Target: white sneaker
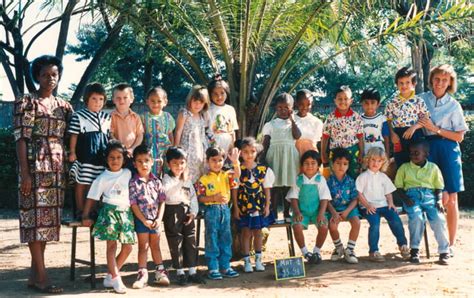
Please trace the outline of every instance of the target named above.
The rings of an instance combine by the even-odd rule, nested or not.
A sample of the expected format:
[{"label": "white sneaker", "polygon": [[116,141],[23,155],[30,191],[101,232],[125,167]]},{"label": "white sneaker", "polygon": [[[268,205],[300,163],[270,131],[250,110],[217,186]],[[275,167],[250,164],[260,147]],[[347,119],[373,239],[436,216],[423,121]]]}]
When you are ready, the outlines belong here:
[{"label": "white sneaker", "polygon": [[261,256],[256,256],[255,264],[255,268],[257,272],[261,272],[265,271],[265,267],[262,262]]},{"label": "white sneaker", "polygon": [[399,247],[399,249],[403,259],[408,259],[410,256],[410,250],[407,245],[403,245]]},{"label": "white sneaker", "polygon": [[384,262],[385,260],[385,259],[381,254],[379,251],[375,251],[374,253],[369,254],[369,259],[374,262]]},{"label": "white sneaker", "polygon": [[138,273],[136,281],[134,282],[132,287],[135,289],[141,289],[147,286],[148,282],[148,272],[146,269],[142,269],[138,271]]},{"label": "white sneaker", "polygon": [[244,261],[244,272],[247,273],[251,273],[253,272],[253,268],[249,257],[249,259]]},{"label": "white sneaker", "polygon": [[357,264],[358,262],[358,260],[354,253],[354,251],[348,248],[346,248],[344,252],[344,257],[347,263],[353,264]]},{"label": "white sneaker", "polygon": [[103,282],[103,286],[106,288],[111,288],[113,287],[112,280],[112,276],[109,272],[104,279]]},{"label": "white sneaker", "polygon": [[344,258],[344,249],[343,245],[339,245],[341,246],[337,246],[333,251],[331,255],[331,261],[339,261],[343,256]]},{"label": "white sneaker", "polygon": [[154,282],[159,285],[164,286],[168,286],[170,285],[170,281],[167,273],[166,270],[156,270],[155,273],[155,278]]},{"label": "white sneaker", "polygon": [[112,279],[112,283],[114,291],[119,294],[125,294],[127,290],[126,286],[123,283],[120,276],[115,277],[117,278]]}]

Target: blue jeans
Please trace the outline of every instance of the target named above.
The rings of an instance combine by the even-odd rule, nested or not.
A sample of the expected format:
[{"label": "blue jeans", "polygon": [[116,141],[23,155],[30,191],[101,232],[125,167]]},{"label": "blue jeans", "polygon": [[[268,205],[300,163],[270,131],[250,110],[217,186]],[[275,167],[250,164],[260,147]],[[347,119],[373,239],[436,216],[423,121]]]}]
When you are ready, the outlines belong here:
[{"label": "blue jeans", "polygon": [[218,205],[207,205],[205,208],[204,220],[205,218],[205,255],[209,270],[224,270],[230,268],[230,260],[232,256],[232,239],[230,223],[230,208],[225,204],[220,204]]},{"label": "blue jeans", "polygon": [[407,239],[406,239],[402,221],[401,220],[396,211],[387,207],[376,208],[376,214],[368,214],[366,209],[363,209],[362,213],[369,223],[368,241],[369,245],[369,253],[379,251],[378,242],[379,244],[380,230],[380,220],[383,216],[387,221],[392,234],[396,237],[398,246],[407,245]]},{"label": "blue jeans", "polygon": [[437,210],[436,205],[436,199],[433,190],[425,188],[409,188],[406,192],[409,197],[414,201],[414,206],[409,207],[404,204],[404,207],[407,213],[409,221],[410,243],[410,248],[415,249],[419,249],[423,234],[424,231],[425,217],[423,213],[425,213],[427,218],[434,233],[438,246],[438,253],[449,253],[449,242],[447,236],[446,221],[444,215]]}]

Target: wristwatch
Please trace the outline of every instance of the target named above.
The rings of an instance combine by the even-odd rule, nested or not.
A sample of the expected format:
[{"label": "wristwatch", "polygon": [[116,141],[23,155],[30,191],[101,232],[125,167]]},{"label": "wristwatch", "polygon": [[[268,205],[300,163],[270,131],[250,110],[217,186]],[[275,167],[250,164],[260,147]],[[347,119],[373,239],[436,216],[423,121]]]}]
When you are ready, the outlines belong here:
[{"label": "wristwatch", "polygon": [[439,128],[436,132],[437,135],[440,135],[441,133],[441,128]]}]

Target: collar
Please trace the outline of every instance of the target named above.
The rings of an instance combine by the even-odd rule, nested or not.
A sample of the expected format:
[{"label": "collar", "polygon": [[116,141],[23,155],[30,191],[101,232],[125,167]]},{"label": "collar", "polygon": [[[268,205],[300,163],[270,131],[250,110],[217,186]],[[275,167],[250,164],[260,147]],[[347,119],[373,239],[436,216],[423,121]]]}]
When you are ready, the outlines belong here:
[{"label": "collar", "polygon": [[336,108],[334,112],[335,117],[338,118],[345,117],[349,117],[353,115],[354,114],[353,110],[349,107],[349,108],[345,115],[342,115],[338,109]]},{"label": "collar", "polygon": [[321,175],[318,173],[317,173],[312,177],[310,178],[304,174],[302,174],[303,178],[303,180],[308,181],[312,181],[314,180],[316,182],[320,182],[321,180]]},{"label": "collar", "polygon": [[436,106],[439,104],[443,105],[450,101],[452,97],[451,97],[449,93],[447,91],[441,98],[437,98],[431,90],[430,93],[430,98],[432,101],[434,106]]},{"label": "collar", "polygon": [[412,162],[413,161],[408,162],[410,163],[410,167],[416,169],[420,169],[427,168],[427,167],[429,163],[427,160],[426,162],[423,166],[419,166]]},{"label": "collar", "polygon": [[379,170],[378,172],[373,172],[372,170],[368,169],[367,168],[367,172],[371,175],[374,176],[379,174]]},{"label": "collar", "polygon": [[208,174],[211,175],[218,176],[224,173],[226,173],[222,170],[217,173],[209,170]]},{"label": "collar", "polygon": [[339,180],[335,175],[331,174],[331,178],[332,176],[333,178],[336,182],[341,184],[345,182],[348,178],[349,177],[346,173],[344,176],[342,179],[343,180]]},{"label": "collar", "polygon": [[361,115],[362,118],[367,119],[373,119],[377,118],[381,115],[380,111],[379,113],[377,113],[373,116],[368,116],[364,114]]},{"label": "collar", "polygon": [[155,181],[157,178],[154,174],[150,172],[148,179],[148,181],[147,181],[137,173],[134,174],[133,178],[135,181],[139,181],[141,183],[146,183],[150,181]]},{"label": "collar", "polygon": [[115,109],[111,112],[111,115],[116,115],[121,118],[126,118],[130,116],[133,116],[135,114],[129,107],[129,113],[125,116],[124,116]]},{"label": "collar", "polygon": [[404,102],[410,99],[413,99],[415,96],[415,90],[413,90],[408,97],[403,97],[399,92],[398,97],[402,103],[403,102]]}]

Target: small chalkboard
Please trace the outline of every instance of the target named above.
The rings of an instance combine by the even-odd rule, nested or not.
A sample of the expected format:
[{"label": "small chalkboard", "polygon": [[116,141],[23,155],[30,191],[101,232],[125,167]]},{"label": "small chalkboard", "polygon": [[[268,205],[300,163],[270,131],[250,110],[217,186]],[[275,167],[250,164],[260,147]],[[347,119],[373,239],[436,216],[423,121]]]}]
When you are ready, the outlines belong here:
[{"label": "small chalkboard", "polygon": [[289,257],[291,258],[277,259],[274,260],[275,276],[276,280],[282,280],[305,277],[305,270],[304,261],[303,257]]}]

